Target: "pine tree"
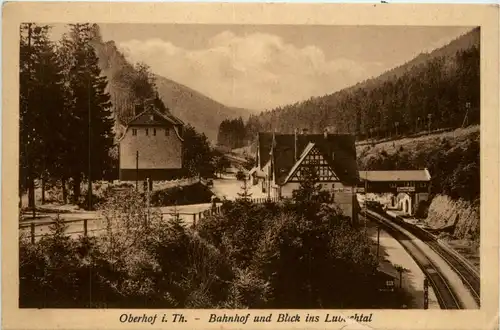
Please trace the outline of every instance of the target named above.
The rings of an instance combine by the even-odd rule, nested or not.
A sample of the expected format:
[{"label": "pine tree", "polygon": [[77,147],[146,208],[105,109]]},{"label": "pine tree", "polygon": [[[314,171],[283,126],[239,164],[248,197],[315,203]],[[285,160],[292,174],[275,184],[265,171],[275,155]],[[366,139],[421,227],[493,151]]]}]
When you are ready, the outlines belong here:
[{"label": "pine tree", "polygon": [[240,180],[242,181],[241,192],[237,194],[240,198],[246,201],[250,199],[252,195],[253,194],[249,192],[250,188],[248,185],[248,181],[246,177],[244,177],[244,178]]},{"label": "pine tree", "polygon": [[72,159],[70,175],[73,179],[73,191],[75,202],[80,198],[80,184],[85,176],[89,183],[89,191],[91,191],[91,180],[103,178],[104,172],[112,166],[109,151],[113,144],[113,117],[110,109],[111,105],[109,93],[104,92],[107,84],[106,78],[100,75],[101,71],[98,66],[98,59],[91,42],[95,36],[95,31],[91,24],[70,24],[70,33],[64,36],[61,42],[60,55],[64,65],[64,77],[69,90],[70,100],[68,104],[68,110],[70,115],[65,132],[70,142],[70,155]]},{"label": "pine tree", "polygon": [[33,23],[25,23],[20,26],[20,159],[20,195],[27,187],[29,191],[29,206],[34,208],[34,197],[35,179],[42,178],[42,201],[45,180],[50,176],[57,176],[61,168],[61,162],[59,149],[65,138],[60,132],[60,127],[66,124],[63,117],[64,109],[64,91],[61,66],[58,60],[54,44],[48,38],[49,26],[40,26]]}]

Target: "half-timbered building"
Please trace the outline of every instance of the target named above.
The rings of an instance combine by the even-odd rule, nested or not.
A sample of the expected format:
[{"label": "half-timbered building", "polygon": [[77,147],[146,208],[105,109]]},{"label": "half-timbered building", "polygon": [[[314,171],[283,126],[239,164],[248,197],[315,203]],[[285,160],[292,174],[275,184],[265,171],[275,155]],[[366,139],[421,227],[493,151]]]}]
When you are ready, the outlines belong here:
[{"label": "half-timbered building", "polygon": [[355,189],[359,180],[356,161],[355,141],[353,136],[345,134],[330,134],[326,132],[322,134],[291,134],[259,133],[258,139],[257,166],[265,176],[264,180],[258,182],[262,187],[262,191],[267,193],[271,197],[291,197],[294,191],[300,187],[300,183],[304,180],[304,173],[312,168],[317,175],[318,183],[323,189],[331,191],[335,202],[342,210],[345,215],[353,218],[357,218],[356,208],[357,204]]}]

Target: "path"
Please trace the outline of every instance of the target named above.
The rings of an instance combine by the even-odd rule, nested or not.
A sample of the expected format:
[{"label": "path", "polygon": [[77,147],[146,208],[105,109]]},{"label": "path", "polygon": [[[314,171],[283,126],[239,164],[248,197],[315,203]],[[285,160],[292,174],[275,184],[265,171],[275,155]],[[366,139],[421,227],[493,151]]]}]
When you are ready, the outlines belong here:
[{"label": "path", "polygon": [[[409,293],[413,298],[412,304],[408,308],[415,309],[424,309],[423,303],[424,297],[423,284],[425,276],[419,267],[399,242],[382,229],[380,232],[380,258],[384,260],[381,263],[381,268],[397,277],[396,285],[399,286],[399,275],[393,265],[400,265],[409,270],[403,276],[402,285],[405,291]],[[377,238],[377,227],[372,221],[367,221],[367,232],[369,236],[376,244]],[[438,301],[432,288],[429,285],[429,309],[440,309]]]}]

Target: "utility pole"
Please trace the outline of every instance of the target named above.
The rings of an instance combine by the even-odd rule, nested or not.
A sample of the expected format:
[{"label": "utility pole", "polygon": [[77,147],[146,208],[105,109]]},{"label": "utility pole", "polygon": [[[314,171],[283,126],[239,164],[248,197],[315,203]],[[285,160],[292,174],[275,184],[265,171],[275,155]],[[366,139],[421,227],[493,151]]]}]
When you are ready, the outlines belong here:
[{"label": "utility pole", "polygon": [[[25,143],[25,148],[26,158],[28,158],[27,172],[28,180],[28,205],[32,205],[32,215],[34,219],[36,216],[35,193],[34,192],[34,180],[32,171],[31,162],[27,156],[28,151],[27,147],[27,143]],[[32,61],[31,57],[32,53],[31,43],[32,27],[32,23],[27,23],[28,27],[28,83],[29,81],[27,90],[28,94],[28,103],[31,99],[29,96],[32,85],[31,82],[32,78],[31,67]],[[28,135],[28,144],[29,142],[29,132]],[[32,194],[30,193],[32,189]]]},{"label": "utility pole", "polygon": [[380,244],[380,225],[377,225],[377,261],[379,260],[379,256]]},{"label": "utility pole", "polygon": [[424,280],[424,308],[425,310],[428,309],[428,289],[429,285],[427,277]]},{"label": "utility pole", "polygon": [[139,169],[139,151],[136,151],[136,191],[138,191],[138,185]]},{"label": "utility pole", "polygon": [[148,226],[150,218],[150,179],[149,177],[145,180],[147,181],[146,196],[146,206],[147,210],[146,221],[146,227]]},{"label": "utility pole", "polygon": [[[91,122],[92,124],[91,115],[92,115],[91,110],[91,104],[90,100],[91,96],[90,84],[90,74],[88,66],[87,69],[87,74],[88,104],[88,208],[90,212],[92,209],[92,172],[91,174],[92,168],[91,162],[92,134],[92,129]],[[88,59],[88,53],[87,56]]]},{"label": "utility pole", "polygon": [[466,107],[466,111],[462,125],[462,128],[465,127],[466,123],[468,126],[468,115],[471,105],[471,103],[470,102],[466,102],[465,107]]},{"label": "utility pole", "polygon": [[367,203],[368,195],[367,197],[368,192],[367,190],[368,186],[367,181],[368,183],[368,172],[366,168],[365,173],[365,193],[364,210],[364,228],[366,233],[367,221]]}]

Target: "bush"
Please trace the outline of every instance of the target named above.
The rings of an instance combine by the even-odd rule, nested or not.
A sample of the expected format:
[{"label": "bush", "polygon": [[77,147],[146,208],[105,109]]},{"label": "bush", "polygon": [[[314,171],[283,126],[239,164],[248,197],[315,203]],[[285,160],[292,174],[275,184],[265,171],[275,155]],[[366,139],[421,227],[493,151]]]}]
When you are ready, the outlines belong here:
[{"label": "bush", "polygon": [[151,197],[151,204],[154,206],[159,206],[182,205],[204,203],[210,202],[213,195],[209,188],[202,184],[197,182],[191,185],[185,186],[178,186],[155,191],[152,192]]},{"label": "bush", "polygon": [[423,219],[427,218],[430,202],[426,200],[423,200],[418,203],[415,213],[415,217],[420,218],[418,219]]},{"label": "bush", "polygon": [[20,248],[20,303],[21,307],[126,308],[370,308],[380,301],[375,274],[377,263],[370,249],[371,243],[365,233],[352,226],[349,218],[342,216],[316,188],[312,182],[307,182],[299,191],[294,202],[255,204],[249,200],[225,201],[222,206],[222,213],[204,218],[196,232],[188,228],[177,215],[166,221],[157,213],[148,214],[144,207],[144,197],[134,190],[108,190],[100,207],[107,229],[98,237],[75,240],[66,235],[63,221],[58,221],[50,234],[33,244],[22,241]]}]

